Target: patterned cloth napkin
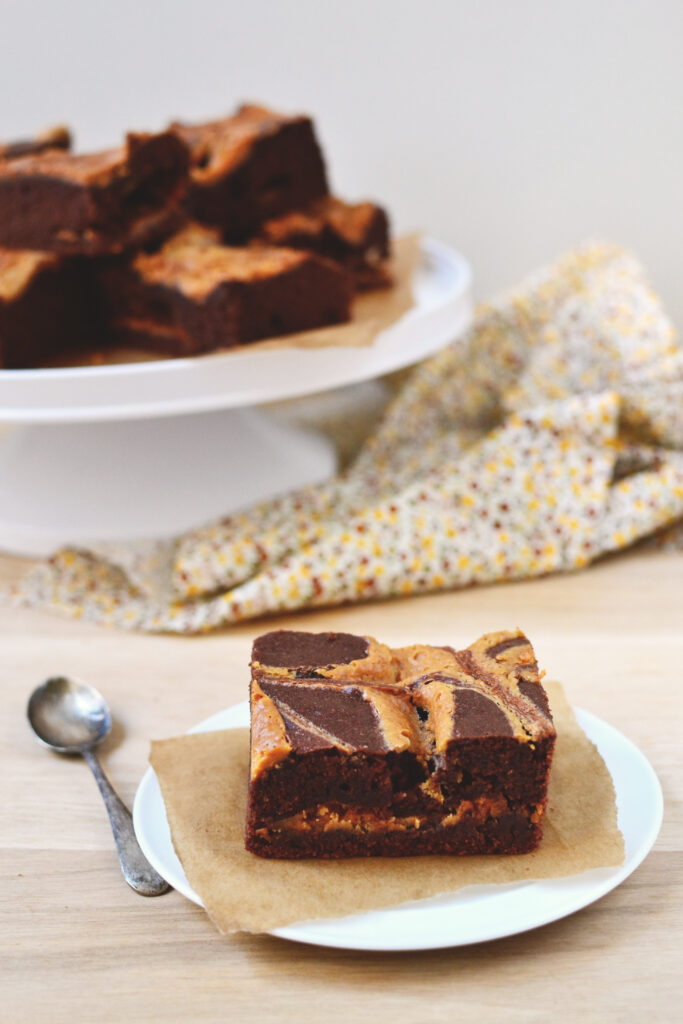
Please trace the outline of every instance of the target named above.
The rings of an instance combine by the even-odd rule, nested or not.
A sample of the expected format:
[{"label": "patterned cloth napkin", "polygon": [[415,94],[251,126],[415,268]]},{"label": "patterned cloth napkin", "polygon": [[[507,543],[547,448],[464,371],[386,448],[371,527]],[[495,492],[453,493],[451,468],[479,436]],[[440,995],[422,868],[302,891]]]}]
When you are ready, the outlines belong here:
[{"label": "patterned cloth napkin", "polygon": [[481,307],[468,333],[415,369],[388,408],[382,423],[347,471],[322,485],[304,488],[171,541],[99,546],[93,551],[62,550],[19,584],[18,600],[78,617],[131,629],[193,633],[283,610],[413,594],[576,569],[652,534],[683,548],[683,350],[634,256],[610,244],[590,244],[572,252],[490,304]]}]

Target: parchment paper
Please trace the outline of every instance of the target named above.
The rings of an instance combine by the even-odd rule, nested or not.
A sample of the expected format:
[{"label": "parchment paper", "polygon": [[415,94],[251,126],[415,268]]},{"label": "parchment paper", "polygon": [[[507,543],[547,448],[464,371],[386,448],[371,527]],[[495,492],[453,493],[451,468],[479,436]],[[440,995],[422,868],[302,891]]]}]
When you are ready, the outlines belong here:
[{"label": "parchment paper", "polygon": [[[219,351],[237,354],[273,348],[317,348],[330,346],[361,347],[370,345],[378,334],[397,320],[414,305],[412,282],[419,255],[419,235],[409,235],[394,241],[391,268],[395,283],[390,287],[358,294],[354,300],[351,320],[345,324],[315,329],[251,343]],[[141,350],[122,348],[101,349],[96,346],[83,353],[66,353],[45,365],[52,366],[105,365],[119,365],[123,363],[151,361],[169,357]]]},{"label": "parchment paper", "polygon": [[546,684],[558,733],[542,845],[531,854],[512,856],[373,858],[342,861],[267,861],[244,850],[244,830],[250,733],[245,729],[195,734],[153,743],[150,760],[160,782],[174,845],[191,886],[198,893],[215,925],[224,933],[241,930],[261,932],[298,921],[344,915],[451,892],[466,886],[572,875],[591,868],[620,865],[624,857],[623,839],[618,829],[614,787],[602,758],[578,725],[558,683]]}]

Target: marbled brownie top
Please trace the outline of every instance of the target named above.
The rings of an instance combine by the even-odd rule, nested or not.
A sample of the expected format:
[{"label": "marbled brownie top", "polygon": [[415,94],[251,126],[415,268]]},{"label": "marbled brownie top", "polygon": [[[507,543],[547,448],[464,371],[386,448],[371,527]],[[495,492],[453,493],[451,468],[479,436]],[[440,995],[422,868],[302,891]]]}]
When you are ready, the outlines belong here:
[{"label": "marbled brownie top", "polygon": [[66,184],[95,188],[123,184],[134,155],[146,149],[162,145],[172,151],[178,162],[180,173],[183,173],[183,160],[188,156],[174,134],[164,133],[157,135],[129,133],[123,145],[94,153],[74,154],[65,149],[51,148],[41,151],[33,151],[24,156],[0,162],[0,177],[10,179],[25,178],[58,180]]},{"label": "marbled brownie top", "polygon": [[520,631],[487,634],[464,650],[421,645],[392,649],[371,638],[342,633],[311,633],[279,631],[260,636],[254,643],[252,661],[252,778],[288,755],[326,748],[373,753],[412,751],[421,761],[446,753],[453,742],[483,737],[512,737],[526,744],[554,734],[552,718],[531,643]]},{"label": "marbled brownie top", "polygon": [[173,238],[157,253],[140,253],[133,261],[133,269],[145,283],[176,289],[192,300],[203,300],[222,284],[230,282],[247,283],[269,279],[292,270],[315,259],[304,252],[276,247],[232,247],[216,244],[206,235],[193,233],[180,238]]}]

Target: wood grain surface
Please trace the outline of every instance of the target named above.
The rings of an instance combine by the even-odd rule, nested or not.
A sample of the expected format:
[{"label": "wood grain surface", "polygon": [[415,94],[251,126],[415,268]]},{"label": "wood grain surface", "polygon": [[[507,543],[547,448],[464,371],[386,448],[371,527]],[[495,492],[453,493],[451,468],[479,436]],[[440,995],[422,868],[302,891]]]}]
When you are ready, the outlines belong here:
[{"label": "wood grain surface", "polygon": [[[128,635],[23,609],[3,609],[0,618],[0,816],[0,1020],[7,1023],[128,1021],[391,1022],[669,1021],[682,1020],[683,876],[682,750],[683,690],[683,555],[641,552],[607,560],[578,575],[271,619],[198,639]],[[642,749],[661,778],[665,799],[665,824],[652,854],[623,885],[590,907],[552,925],[487,944],[425,953],[369,954],[308,947],[265,936],[219,937],[202,911],[176,893],[148,901],[133,894],[121,879],[106,816],[94,782],[83,762],[50,754],[35,742],[24,719],[30,690],[50,674],[80,675],[102,690],[114,711],[115,727],[101,754],[106,769],[129,805],[146,764],[149,740],[178,734],[209,714],[246,698],[250,641],[265,628],[343,629],[374,634],[393,645],[416,641],[466,644],[483,632],[520,625],[528,633],[549,676],[563,681],[571,701],[614,724]],[[21,560],[0,558],[0,583],[4,586],[24,568]]]}]

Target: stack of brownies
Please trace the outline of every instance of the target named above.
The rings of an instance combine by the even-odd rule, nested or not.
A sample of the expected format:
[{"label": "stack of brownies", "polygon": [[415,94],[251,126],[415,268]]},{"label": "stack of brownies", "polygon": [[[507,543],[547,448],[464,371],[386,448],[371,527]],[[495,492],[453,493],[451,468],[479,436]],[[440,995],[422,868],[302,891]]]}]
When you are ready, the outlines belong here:
[{"label": "stack of brownies", "polygon": [[173,124],[159,134],[129,134],[121,148],[90,154],[72,154],[69,130],[58,127],[35,139],[0,146],[0,367],[31,367],[97,345],[134,347],[166,355],[189,355],[347,321],[355,291],[389,285],[389,222],[383,209],[369,202],[350,205],[330,195],[324,161],[310,117],[281,115],[250,104],[224,120],[197,125]]}]

